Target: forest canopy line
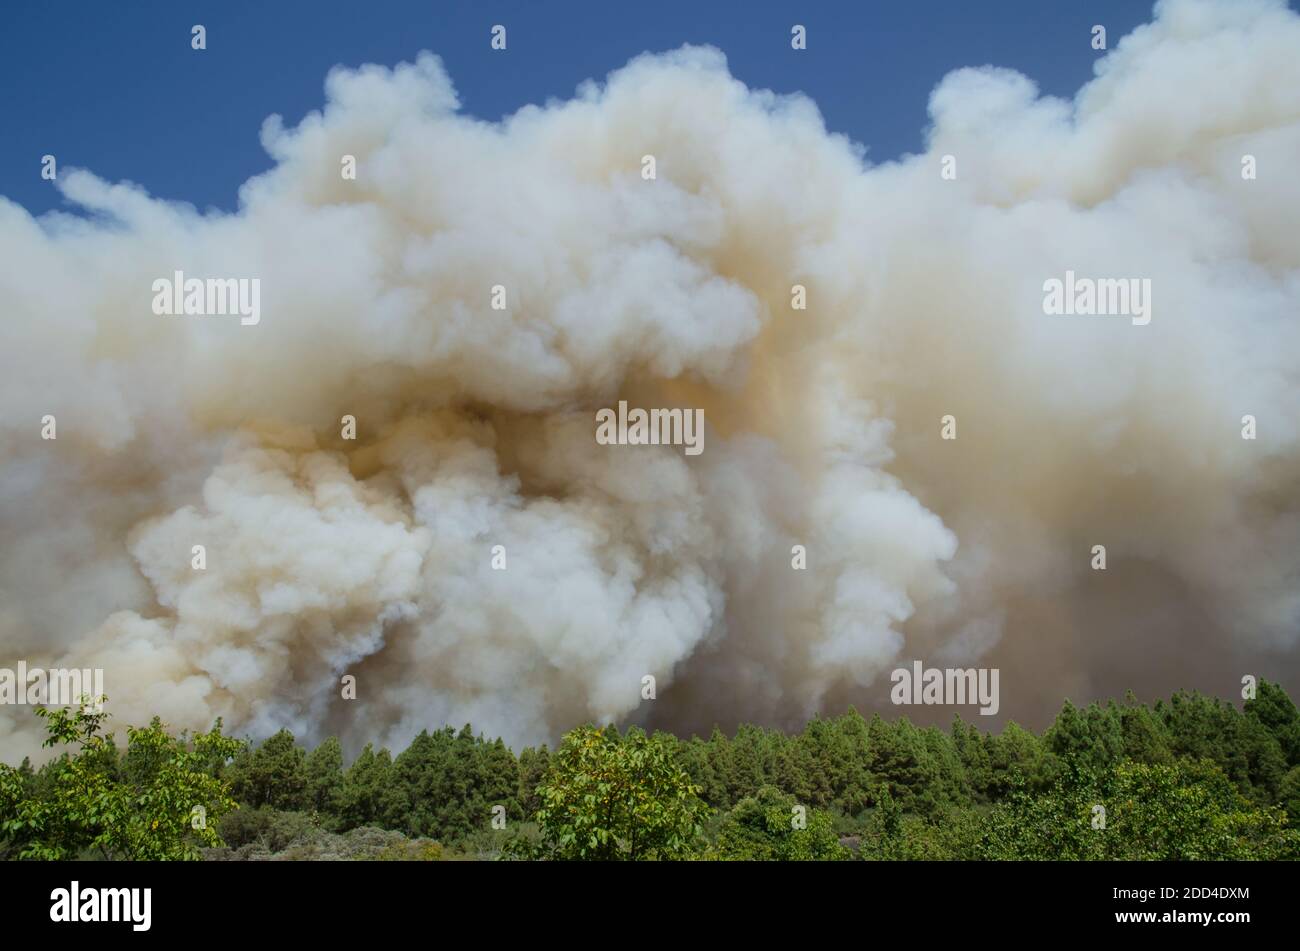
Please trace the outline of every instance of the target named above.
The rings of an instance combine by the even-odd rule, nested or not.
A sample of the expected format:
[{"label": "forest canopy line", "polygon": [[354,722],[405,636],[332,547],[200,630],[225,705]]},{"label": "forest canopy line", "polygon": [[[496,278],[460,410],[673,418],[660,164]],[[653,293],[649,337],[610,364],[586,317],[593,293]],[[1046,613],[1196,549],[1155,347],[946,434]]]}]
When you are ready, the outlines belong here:
[{"label": "forest canopy line", "polygon": [[41,767],[0,765],[0,856],[10,859],[518,858],[549,859],[1268,859],[1300,857],[1300,713],[1283,688],[1265,681],[1241,709],[1216,698],[1181,692],[1147,707],[1133,699],[1077,708],[1067,701],[1051,726],[1039,736],[1012,723],[993,735],[955,718],[948,730],[857,714],[813,719],[796,735],[754,726],[687,739],[629,728],[583,726],[568,733],[557,748],[512,749],[465,728],[424,731],[399,753],[368,746],[348,764],[336,737],[306,750],[285,730],[256,744],[223,736],[220,722],[207,734],[172,736],[160,721],[128,730],[125,745],[106,732],[106,715],[92,708],[37,710],[47,723],[47,745],[64,752]]}]

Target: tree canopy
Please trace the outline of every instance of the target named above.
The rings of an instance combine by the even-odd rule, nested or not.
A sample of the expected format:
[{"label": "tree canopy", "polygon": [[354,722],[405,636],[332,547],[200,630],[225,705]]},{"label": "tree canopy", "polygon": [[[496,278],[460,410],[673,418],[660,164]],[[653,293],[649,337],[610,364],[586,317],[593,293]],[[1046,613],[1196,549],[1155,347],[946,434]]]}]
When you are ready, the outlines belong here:
[{"label": "tree canopy", "polygon": [[348,756],[337,737],[307,748],[285,729],[256,744],[223,736],[219,722],[208,734],[171,736],[161,722],[127,730],[124,745],[103,731],[104,715],[91,710],[43,710],[51,747],[75,747],[41,765],[0,766],[0,855],[10,858],[69,858],[93,854],[125,858],[267,855],[285,850],[310,855],[362,854],[580,859],[1106,859],[1300,858],[1300,712],[1281,687],[1264,681],[1243,707],[1186,691],[1147,706],[1134,699],[1078,707],[1068,702],[1041,736],[1012,723],[992,734],[956,718],[947,730],[850,712],[836,718],[815,718],[794,735],[752,725],[690,738],[586,724],[568,733],[557,748],[512,749],[467,727],[421,731],[398,753],[368,745]]}]

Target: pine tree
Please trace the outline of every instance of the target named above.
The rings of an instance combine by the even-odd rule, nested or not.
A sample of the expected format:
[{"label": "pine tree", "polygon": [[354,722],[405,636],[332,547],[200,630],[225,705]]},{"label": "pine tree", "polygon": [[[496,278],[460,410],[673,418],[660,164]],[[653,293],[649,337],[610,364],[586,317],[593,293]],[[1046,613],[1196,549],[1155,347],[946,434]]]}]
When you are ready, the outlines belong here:
[{"label": "pine tree", "polygon": [[304,774],[307,782],[306,799],[309,807],[323,814],[333,814],[335,803],[343,782],[343,757],[341,744],[337,737],[329,737],[306,756],[304,763]]}]

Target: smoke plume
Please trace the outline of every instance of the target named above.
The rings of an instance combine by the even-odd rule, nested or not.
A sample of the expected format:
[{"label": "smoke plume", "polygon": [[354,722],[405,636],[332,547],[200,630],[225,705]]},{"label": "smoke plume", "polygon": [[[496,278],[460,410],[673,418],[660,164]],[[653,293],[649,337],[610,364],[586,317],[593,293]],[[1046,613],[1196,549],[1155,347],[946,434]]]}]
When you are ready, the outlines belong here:
[{"label": "smoke plume", "polygon": [[[420,728],[467,723],[515,744],[546,741],[591,718],[699,731],[744,720],[789,726],[819,711],[888,708],[889,671],[912,662],[1001,668],[1002,714],[1032,721],[1071,698],[1202,685],[1228,697],[1245,673],[1286,681],[1295,674],[1300,606],[1300,19],[1279,2],[1172,0],[1108,53],[1072,102],[1042,96],[1025,76],[991,66],[954,71],[933,90],[926,153],[874,166],[851,140],[828,133],[813,101],[745,88],[712,48],[643,56],[571,98],[488,123],[464,115],[439,59],[331,72],[323,110],[289,129],[274,115],[260,133],[275,167],[243,185],[237,213],[201,213],[83,171],[60,172],[58,187],[79,213],[33,217],[0,199],[0,665],[102,667],[114,717],[198,729],[220,716],[233,731],[404,745]],[[1152,322],[1044,315],[1043,283],[1066,274],[1151,279]],[[174,275],[260,280],[261,321],[154,314],[152,283]],[[634,407],[704,409],[705,447],[598,445],[594,413],[621,400]],[[0,707],[0,754],[9,761],[40,746],[30,707]],[[1106,546],[1107,570],[1092,569],[1093,545]],[[806,287],[807,309],[792,307],[792,286]],[[1244,415],[1256,417],[1257,439],[1242,439]],[[355,416],[357,439],[342,438],[342,417]],[[642,699],[644,676],[656,677],[657,699]],[[57,439],[42,439],[44,416],[57,419]]]}]

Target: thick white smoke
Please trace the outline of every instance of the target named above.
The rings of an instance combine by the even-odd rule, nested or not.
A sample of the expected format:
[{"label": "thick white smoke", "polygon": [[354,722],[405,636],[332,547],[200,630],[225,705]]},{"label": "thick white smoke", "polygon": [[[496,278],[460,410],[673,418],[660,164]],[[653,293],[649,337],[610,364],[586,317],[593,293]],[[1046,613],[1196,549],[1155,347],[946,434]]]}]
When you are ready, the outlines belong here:
[{"label": "thick white smoke", "polygon": [[[1042,98],[1023,75],[992,68],[957,70],[934,90],[927,153],[871,168],[851,142],[827,133],[812,101],[746,89],[709,48],[642,57],[573,98],[489,124],[458,114],[456,94],[438,59],[331,73],[325,110],[286,130],[275,116],[262,129],[275,169],[245,184],[238,214],[202,214],[80,171],[60,174],[59,188],[87,214],[32,217],[0,199],[0,662],[105,668],[110,713],[129,723],[157,714],[176,727],[205,727],[218,715],[234,730],[404,744],[419,728],[467,722],[515,743],[545,740],[586,719],[620,718],[698,730],[744,718],[786,724],[818,711],[886,703],[889,669],[912,660],[1002,666],[1002,711],[1029,717],[1071,695],[1164,684],[1152,671],[1173,666],[1191,680],[1236,657],[1284,659],[1300,634],[1300,22],[1281,2],[1177,0],[1107,54],[1073,102]],[[1043,282],[1065,273],[1152,280],[1152,323],[1043,315]],[[594,412],[623,398],[632,406],[704,408],[705,451],[596,444]],[[152,281],[174,273],[261,280],[261,321],[154,315]],[[0,757],[10,761],[40,745],[29,707],[0,707]],[[1089,568],[1094,544],[1107,546],[1107,571]],[[791,309],[791,285],[807,286],[807,310]],[[641,700],[643,675],[658,678],[658,700]],[[343,415],[356,416],[358,439],[339,438]],[[791,569],[792,545],[806,547],[807,571]],[[1258,439],[1240,438],[1245,414],[1257,417]],[[357,701],[339,696],[346,674],[357,677]],[[356,181],[340,177],[342,156],[356,156]],[[41,439],[43,416],[57,417],[57,440]],[[958,439],[940,439],[941,417],[952,414]],[[1276,670],[1219,670],[1226,691],[1242,674]],[[195,544],[207,547],[206,571],[190,567]],[[1255,156],[1258,178],[1242,179],[1242,155]],[[940,177],[943,155],[956,157],[956,180]],[[645,154],[656,156],[657,180],[641,178]],[[493,285],[506,288],[506,310],[491,308]]]}]

